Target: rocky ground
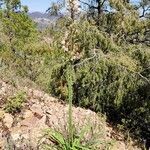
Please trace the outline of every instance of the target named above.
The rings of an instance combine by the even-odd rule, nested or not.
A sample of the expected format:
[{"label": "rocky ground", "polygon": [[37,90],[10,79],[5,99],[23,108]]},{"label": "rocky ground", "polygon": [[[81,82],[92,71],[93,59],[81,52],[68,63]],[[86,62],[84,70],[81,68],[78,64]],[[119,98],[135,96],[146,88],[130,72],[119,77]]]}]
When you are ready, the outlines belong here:
[{"label": "rocky ground", "polygon": [[[54,144],[44,136],[44,129],[53,129],[60,132],[65,136],[67,136],[68,105],[61,101],[42,91],[37,88],[35,88],[19,85],[13,85],[4,80],[0,79],[0,137],[0,150],[8,150],[6,149],[15,150],[42,150],[44,144],[50,144],[48,145]],[[99,141],[99,145],[97,149],[124,150],[133,150],[140,149],[135,146],[133,146],[133,142],[128,143],[124,142],[124,138],[121,134],[117,133],[107,124],[105,120],[102,116],[95,113],[95,112],[77,107],[73,107],[73,120],[77,136],[81,132],[84,127],[90,127],[88,131],[84,136],[85,141],[91,140],[95,140]],[[8,113],[4,110],[5,104],[9,97],[11,97],[19,91],[25,92],[26,100],[20,112],[14,114]]]}]

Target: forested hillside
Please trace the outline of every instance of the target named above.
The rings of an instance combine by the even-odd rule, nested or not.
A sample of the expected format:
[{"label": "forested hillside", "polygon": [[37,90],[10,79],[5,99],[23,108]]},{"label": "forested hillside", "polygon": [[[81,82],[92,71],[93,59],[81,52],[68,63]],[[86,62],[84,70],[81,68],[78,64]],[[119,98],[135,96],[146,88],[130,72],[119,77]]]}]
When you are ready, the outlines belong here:
[{"label": "forested hillside", "polygon": [[[50,6],[47,6],[47,11],[45,10],[48,15],[58,18],[56,22],[51,24],[42,30],[38,30],[38,24],[33,21],[28,15],[28,7],[22,5],[20,0],[0,0],[0,78],[15,87],[19,82],[18,78],[27,79],[39,86],[39,88],[57,98],[69,103],[69,114],[71,120],[71,113],[72,105],[88,109],[106,116],[106,120],[119,131],[123,133],[126,137],[130,137],[137,142],[139,146],[146,149],[150,148],[150,0],[70,0],[61,0],[53,2],[50,1]],[[24,102],[20,102],[11,103],[6,100],[0,99],[1,108],[15,116],[22,110],[21,105],[13,106]],[[73,149],[72,138],[72,133],[69,129],[69,146],[64,148],[60,147],[57,149],[69,150]],[[85,147],[74,147],[75,150],[85,150]],[[70,130],[72,127],[72,120],[69,123]],[[92,147],[88,149],[96,149]]]}]

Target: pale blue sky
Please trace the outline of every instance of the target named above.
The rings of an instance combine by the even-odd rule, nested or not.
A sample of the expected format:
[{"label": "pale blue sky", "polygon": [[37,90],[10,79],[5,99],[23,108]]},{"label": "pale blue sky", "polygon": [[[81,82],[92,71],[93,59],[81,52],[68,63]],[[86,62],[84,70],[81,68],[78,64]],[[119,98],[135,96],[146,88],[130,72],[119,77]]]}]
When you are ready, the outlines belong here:
[{"label": "pale blue sky", "polygon": [[[36,11],[45,12],[48,8],[49,7],[51,2],[56,1],[58,0],[21,0],[21,1],[23,5],[27,5],[29,9],[30,12]],[[140,0],[131,0],[132,2],[136,2]]]},{"label": "pale blue sky", "polygon": [[23,5],[27,5],[29,9],[30,12],[37,11],[45,12],[50,5],[51,2],[55,0],[21,0],[21,1]]}]

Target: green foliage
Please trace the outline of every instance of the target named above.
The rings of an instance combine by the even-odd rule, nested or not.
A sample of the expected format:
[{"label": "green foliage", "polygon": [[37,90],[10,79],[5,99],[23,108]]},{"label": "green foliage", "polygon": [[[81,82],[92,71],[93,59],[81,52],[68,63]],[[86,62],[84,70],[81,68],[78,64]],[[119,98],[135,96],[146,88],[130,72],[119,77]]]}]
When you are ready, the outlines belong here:
[{"label": "green foliage", "polygon": [[75,78],[74,74],[74,70],[70,64],[69,64],[65,73],[65,75],[67,82],[67,87],[68,91],[67,93],[69,106],[68,107],[68,115],[67,136],[64,135],[67,133],[63,134],[61,132],[50,129],[45,130],[45,134],[44,136],[54,143],[50,145],[44,145],[45,149],[71,150],[95,150],[101,145],[103,145],[108,148],[112,145],[110,143],[110,145],[106,142],[105,144],[105,142],[102,144],[101,141],[100,142],[94,134],[91,139],[85,140],[84,141],[84,136],[88,134],[89,130],[92,128],[89,123],[87,126],[85,124],[84,126],[79,134],[76,134],[76,132],[75,128],[73,124],[72,108],[73,90],[73,85]]},{"label": "green foliage", "polygon": [[50,129],[46,129],[45,132],[45,137],[50,140],[53,144],[45,144],[43,145],[44,149],[49,150],[53,149],[60,150],[93,150],[102,149],[106,149],[110,150],[113,145],[113,141],[109,141],[109,142],[104,140],[104,137],[101,137],[101,139],[98,139],[98,137],[94,135],[90,138],[92,139],[85,140],[84,137],[87,133],[89,133],[90,128],[91,128],[89,124],[86,126],[84,126],[80,133],[76,134],[74,130],[73,135],[72,142],[70,143],[68,138],[64,136],[65,135],[57,131]]},{"label": "green foliage", "polygon": [[73,141],[73,127],[72,112],[72,106],[73,92],[72,85],[73,87],[73,68],[70,67],[72,66],[68,66],[67,68],[66,77],[68,88],[68,101],[69,105],[68,118],[68,128],[69,138],[68,136],[69,142],[68,140],[70,147],[73,146],[75,150],[75,146],[73,145],[75,145]]},{"label": "green foliage", "polygon": [[[133,129],[131,133],[137,134],[139,137],[142,133],[148,131],[145,138],[149,136],[149,131],[141,127],[149,125],[148,109],[149,110],[147,103],[149,96],[148,92],[149,82],[149,60],[150,56],[148,47],[139,45],[135,46],[130,44],[118,44],[118,42],[107,42],[110,40],[107,36],[104,38],[99,36],[103,35],[103,33],[95,28],[89,23],[80,21],[82,22],[72,25],[69,29],[72,31],[71,27],[73,26],[73,41],[71,41],[71,33],[68,37],[69,45],[73,44],[74,48],[79,47],[80,53],[84,54],[79,58],[81,59],[70,60],[71,64],[74,69],[75,80],[73,84],[73,103],[77,105],[92,109],[97,112],[102,112],[107,114],[108,118],[112,120],[117,121],[124,124],[124,125]],[[68,91],[67,86],[67,82],[65,78],[65,74],[67,67],[68,61],[65,63],[54,69],[52,75],[52,79],[50,85],[51,89],[51,93],[63,99],[67,99],[67,95]],[[138,125],[138,120],[143,113],[145,119],[140,127],[140,128],[131,127],[131,121]],[[68,54],[72,56],[72,52],[68,45]],[[141,108],[138,107],[142,105],[142,110],[145,110],[145,113],[140,112]],[[126,123],[122,122],[122,118],[126,120]],[[95,48],[95,53],[90,52]],[[101,46],[97,44],[99,40]],[[91,43],[92,47],[89,47]],[[146,90],[142,90],[143,87]],[[106,44],[107,50],[105,47]],[[95,43],[93,42],[95,39]]]},{"label": "green foliage", "polygon": [[59,15],[60,10],[62,9],[64,5],[62,1],[62,4],[61,1],[58,0],[57,3],[55,2],[56,3],[52,2],[50,6],[46,11],[47,12],[51,15],[55,15],[55,16]]},{"label": "green foliage", "polygon": [[5,35],[9,38],[11,46],[13,46],[13,49],[17,51],[18,50],[22,47],[25,42],[28,43],[34,38],[36,32],[34,23],[32,21],[25,13],[21,13],[17,14],[13,12],[12,12],[9,17],[10,18],[2,17],[1,19],[3,26],[3,31]]},{"label": "green foliage", "polygon": [[46,132],[46,136],[47,136],[57,145],[59,146],[53,146],[57,148],[57,149],[64,150],[90,150],[90,149],[83,145],[82,142],[81,143],[83,137],[81,137],[85,134],[83,132],[80,136],[79,134],[79,137],[75,137],[75,134],[73,138],[72,137],[72,141],[70,144],[70,140],[64,138],[64,136],[58,132],[50,130],[47,130]]},{"label": "green foliage", "polygon": [[[0,51],[1,55],[2,63],[6,65],[7,66],[11,64],[16,61],[16,62],[21,59],[21,60],[26,57],[24,47],[25,43],[27,44],[33,42],[35,39],[36,41],[37,32],[35,24],[28,16],[26,13],[27,12],[27,8],[21,5],[21,2],[18,0],[2,0],[2,7],[0,11],[1,27],[1,34],[3,34],[3,38],[0,39],[1,43],[1,47]],[[23,10],[26,9],[25,11]]]},{"label": "green foliage", "polygon": [[21,4],[20,0],[0,0],[1,5],[5,8],[3,9],[6,9],[9,13],[9,11],[13,11],[17,10],[21,8]]},{"label": "green foliage", "polygon": [[[149,115],[150,106],[149,102],[150,96],[149,92],[150,84],[150,50],[149,46],[150,42],[149,36],[150,22],[148,18],[149,2],[144,0],[136,6],[127,1],[119,0],[105,0],[103,1],[97,0],[90,4],[84,4],[89,12],[74,22],[66,17],[63,17],[58,20],[55,25],[51,26],[41,33],[37,33],[35,25],[27,15],[27,8],[22,6],[18,0],[0,0],[3,4],[0,11],[0,16],[1,20],[0,27],[0,62],[1,70],[13,70],[14,74],[28,78],[41,86],[43,90],[49,92],[53,95],[65,100],[68,99],[70,104],[74,104],[78,106],[89,108],[97,112],[104,112],[111,120],[121,124],[130,129],[132,133],[138,137],[146,139],[150,136],[149,126],[150,122]],[[58,12],[61,7],[57,7],[53,3],[53,11]],[[70,74],[73,79],[73,82],[70,81]],[[69,74],[66,79],[66,72],[69,72]],[[72,69],[68,69],[69,64]],[[50,39],[51,43],[46,41]],[[72,125],[70,121],[70,130]],[[71,106],[70,108],[70,115],[71,113]],[[61,134],[59,138],[62,139]],[[11,105],[12,101],[8,106]],[[13,109],[9,111],[14,111]]]},{"label": "green foliage", "polygon": [[22,107],[23,107],[23,103],[25,102],[25,93],[24,92],[21,92],[17,93],[14,97],[10,97],[7,101],[5,106],[5,110],[6,112],[14,114],[15,113],[20,112]]},{"label": "green foliage", "polygon": [[72,111],[72,103],[73,93],[72,89],[73,81],[73,68],[69,65],[67,68],[66,74],[66,78],[68,87],[68,100],[69,104],[68,117],[68,136],[66,140],[65,138],[61,133],[54,131],[50,130],[46,130],[46,136],[50,138],[55,144],[55,145],[59,145],[57,147],[57,149],[68,150],[89,150],[88,148],[84,147],[81,143],[81,141],[83,137],[82,136],[84,135],[82,132],[81,136],[77,137],[75,137],[73,128]]}]

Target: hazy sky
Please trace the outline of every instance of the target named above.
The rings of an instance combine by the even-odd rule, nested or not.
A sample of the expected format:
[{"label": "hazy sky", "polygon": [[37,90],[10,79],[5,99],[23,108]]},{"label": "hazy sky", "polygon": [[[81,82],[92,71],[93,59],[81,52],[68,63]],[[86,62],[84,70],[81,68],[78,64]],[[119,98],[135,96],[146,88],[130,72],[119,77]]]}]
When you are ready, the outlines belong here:
[{"label": "hazy sky", "polygon": [[[50,5],[51,2],[54,1],[58,1],[56,0],[21,0],[23,5],[27,5],[29,9],[30,12],[36,11],[45,12]],[[132,2],[136,2],[140,0],[132,0]]]},{"label": "hazy sky", "polygon": [[30,12],[37,11],[45,12],[50,5],[51,2],[55,0],[21,0],[23,5],[27,5],[29,9]]}]

